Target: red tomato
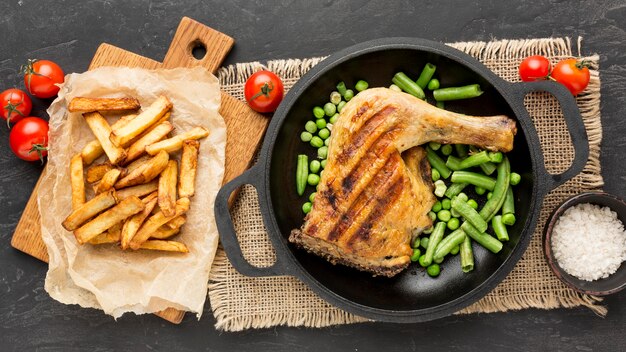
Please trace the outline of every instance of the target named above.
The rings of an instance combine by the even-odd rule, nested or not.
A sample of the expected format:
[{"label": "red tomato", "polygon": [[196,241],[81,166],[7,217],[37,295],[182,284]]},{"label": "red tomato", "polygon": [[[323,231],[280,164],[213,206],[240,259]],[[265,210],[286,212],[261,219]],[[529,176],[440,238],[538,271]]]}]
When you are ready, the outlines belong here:
[{"label": "red tomato", "polygon": [[282,100],[283,99],[284,89],[283,83],[279,77],[270,71],[259,71],[249,77],[245,84],[244,94],[249,106],[254,110],[263,113],[274,112]]},{"label": "red tomato", "polygon": [[0,103],[2,107],[0,111],[0,116],[7,121],[7,125],[9,128],[11,122],[15,123],[24,117],[29,115],[32,109],[32,102],[29,96],[24,91],[14,88],[6,90],[0,94]]},{"label": "red tomato", "polygon": [[530,56],[524,59],[520,65],[519,70],[520,76],[522,80],[526,82],[530,81],[541,80],[546,79],[550,73],[550,61],[546,57],[538,55],[533,55],[535,56]]},{"label": "red tomato", "polygon": [[64,72],[56,63],[46,60],[29,60],[28,64],[21,67],[24,74],[24,82],[29,93],[38,98],[50,98],[54,96],[59,92],[59,87],[54,84],[59,84],[64,82]]},{"label": "red tomato", "polygon": [[562,84],[575,96],[582,92],[588,85],[590,78],[590,73],[588,68],[588,64],[584,61],[578,61],[575,59],[568,59],[558,62],[551,74],[551,77],[558,82]]},{"label": "red tomato", "polygon": [[24,160],[30,161],[41,160],[43,164],[43,157],[47,156],[48,136],[49,126],[45,120],[37,117],[26,117],[19,121],[11,130],[9,137],[10,147],[16,156]]}]

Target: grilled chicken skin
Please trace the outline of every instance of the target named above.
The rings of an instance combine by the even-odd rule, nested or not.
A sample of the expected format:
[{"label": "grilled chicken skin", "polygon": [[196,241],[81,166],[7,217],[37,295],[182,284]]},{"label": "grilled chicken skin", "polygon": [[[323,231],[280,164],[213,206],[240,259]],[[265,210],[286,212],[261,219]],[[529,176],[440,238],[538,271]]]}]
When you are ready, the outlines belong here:
[{"label": "grilled chicken skin", "polygon": [[469,144],[495,151],[509,152],[512,148],[516,127],[514,120],[502,115],[483,117],[467,116],[439,109],[408,94],[396,92],[385,88],[373,88],[360,93],[344,106],[337,123],[333,126],[326,167],[319,183],[314,204],[301,229],[292,230],[289,241],[332,262],[346,265],[377,275],[392,277],[408,266],[412,252],[410,245],[411,238],[432,224],[427,214],[436,200],[433,194],[429,164],[420,145],[429,142]]}]

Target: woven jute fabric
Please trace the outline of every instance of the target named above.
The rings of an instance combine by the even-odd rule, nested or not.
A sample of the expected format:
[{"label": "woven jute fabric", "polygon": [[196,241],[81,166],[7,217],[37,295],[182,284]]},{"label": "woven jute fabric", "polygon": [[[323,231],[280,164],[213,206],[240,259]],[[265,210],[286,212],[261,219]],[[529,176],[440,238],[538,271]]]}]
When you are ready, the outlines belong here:
[{"label": "woven jute fabric", "polygon": [[[590,157],[583,172],[549,194],[544,200],[538,224],[528,249],[509,276],[484,298],[459,312],[458,314],[500,312],[530,308],[551,309],[561,307],[587,306],[600,316],[606,314],[606,308],[599,304],[600,298],[580,294],[566,287],[552,274],[543,257],[541,242],[541,231],[551,211],[566,198],[584,191],[600,190],[603,184],[599,158],[601,137],[600,104],[600,85],[597,56],[584,57],[591,65],[591,81],[586,91],[577,97],[577,102],[584,120],[590,142]],[[217,321],[216,329],[227,331],[237,331],[252,328],[264,328],[279,325],[317,327],[366,321],[366,319],[348,313],[332,306],[320,298],[303,283],[292,277],[249,278],[239,274],[230,264],[223,250],[219,248],[210,275],[209,296],[212,309]],[[580,38],[576,44],[577,53],[572,52],[572,42],[568,37],[540,39],[454,43],[450,45],[476,58],[504,79],[512,82],[519,81],[517,68],[523,58],[535,54],[547,56],[554,64],[559,60],[573,56],[580,57]],[[555,98],[546,93],[533,93],[526,96],[525,104],[539,134],[547,169],[554,174],[568,169],[574,155],[573,146],[558,103]],[[244,185],[232,211],[233,219],[244,256],[251,264],[263,267],[269,266],[275,261],[275,255],[264,226],[255,188]],[[285,89],[289,89],[300,77],[324,58],[276,60],[263,64],[255,62],[223,67],[218,74],[224,90],[242,100],[243,85],[247,77],[255,71],[265,68],[277,73],[284,81]]]}]

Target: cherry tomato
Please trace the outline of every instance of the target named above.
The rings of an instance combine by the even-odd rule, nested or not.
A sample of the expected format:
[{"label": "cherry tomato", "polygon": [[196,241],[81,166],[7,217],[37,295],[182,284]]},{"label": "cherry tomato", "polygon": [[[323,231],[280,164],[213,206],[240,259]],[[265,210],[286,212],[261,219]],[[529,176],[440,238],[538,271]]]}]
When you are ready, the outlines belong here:
[{"label": "cherry tomato", "polygon": [[527,81],[543,80],[547,78],[550,73],[550,61],[546,57],[538,55],[534,55],[528,57],[524,59],[520,65],[519,70],[520,76],[522,81],[529,82]]},{"label": "cherry tomato", "polygon": [[249,106],[254,110],[263,113],[274,112],[282,100],[284,93],[284,87],[280,77],[269,71],[259,71],[249,77],[245,84],[244,90],[244,94]]},{"label": "cherry tomato", "polygon": [[9,137],[10,148],[18,158],[29,161],[40,160],[43,164],[43,157],[47,156],[48,136],[49,126],[45,120],[37,117],[25,117],[12,127]]},{"label": "cherry tomato", "polygon": [[32,109],[32,102],[29,96],[23,91],[15,88],[11,88],[0,93],[0,102],[2,109],[0,112],[0,116],[7,121],[7,125],[9,128],[11,122],[15,123],[24,117],[29,115]]},{"label": "cherry tomato", "polygon": [[584,61],[578,61],[575,59],[566,59],[559,62],[554,68],[551,74],[551,77],[558,82],[562,84],[575,96],[582,92],[588,85],[590,78],[590,73],[588,68],[588,64]]},{"label": "cherry tomato", "polygon": [[56,63],[46,60],[29,60],[27,65],[21,67],[24,74],[24,83],[29,93],[38,98],[50,98],[54,96],[59,92],[59,87],[54,84],[59,84],[64,82],[64,72]]}]

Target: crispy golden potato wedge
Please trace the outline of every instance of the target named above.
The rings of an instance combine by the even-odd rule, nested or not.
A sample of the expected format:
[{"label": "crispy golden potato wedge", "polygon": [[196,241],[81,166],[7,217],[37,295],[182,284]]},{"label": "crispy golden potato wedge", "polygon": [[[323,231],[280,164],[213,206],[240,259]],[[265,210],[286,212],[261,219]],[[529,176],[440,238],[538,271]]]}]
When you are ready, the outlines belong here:
[{"label": "crispy golden potato wedge", "polygon": [[186,245],[180,242],[163,240],[148,240],[141,244],[139,248],[142,249],[154,250],[175,252],[188,253],[189,251]]},{"label": "crispy golden potato wedge", "polygon": [[178,168],[178,163],[174,160],[169,160],[166,168],[161,173],[159,178],[158,197],[158,203],[161,210],[165,216],[171,216],[175,214],[176,198],[176,191]]},{"label": "crispy golden potato wedge", "polygon": [[71,231],[75,230],[88,220],[103,211],[113,206],[117,203],[115,192],[112,190],[101,194],[88,201],[72,211],[68,217],[63,221],[62,225],[66,230]]},{"label": "crispy golden potato wedge", "polygon": [[150,131],[131,145],[130,146],[127,151],[126,163],[136,159],[140,156],[145,153],[146,146],[153,144],[161,140],[166,137],[168,133],[174,129],[173,125],[169,121],[165,121],[151,129]]},{"label": "crispy golden potato wedge", "polygon": [[190,203],[189,198],[180,198],[176,204],[176,213],[172,216],[165,216],[162,211],[160,211],[148,218],[136,234],[131,241],[130,246],[133,250],[139,249],[140,245],[144,242],[163,225],[165,224],[174,218],[183,214],[188,211]]},{"label": "crispy golden potato wedge", "polygon": [[183,142],[182,151],[178,189],[178,196],[182,198],[194,196],[195,191],[195,181],[197,169],[197,164],[199,149],[199,142],[196,140],[184,140]]},{"label": "crispy golden potato wedge", "polygon": [[94,187],[94,191],[96,195],[107,191],[112,188],[117,181],[120,176],[122,172],[120,169],[114,168],[107,172],[102,178],[98,184]]},{"label": "crispy golden potato wedge", "polygon": [[169,159],[169,153],[163,152],[158,154],[137,168],[129,172],[127,176],[118,181],[115,185],[116,189],[132,186],[149,182],[155,178],[167,167]]},{"label": "crispy golden potato wedge", "polygon": [[[124,160],[126,153],[124,149],[115,145],[109,140],[112,130],[111,128],[103,116],[97,112],[83,113],[83,115],[86,121],[96,138],[100,143],[105,153],[113,165],[116,165]],[[136,120],[135,117],[129,124]]]},{"label": "crispy golden potato wedge", "polygon": [[[98,140],[93,140],[83,147],[81,154],[82,154],[83,160],[84,165],[89,165],[98,158],[104,154],[104,150]],[[130,114],[121,117],[120,119],[111,125],[111,130],[116,130],[124,126],[138,115],[134,114]]]},{"label": "crispy golden potato wedge", "polygon": [[70,181],[72,193],[72,210],[76,209],[80,206],[85,203],[85,186],[83,170],[83,162],[81,154],[77,154],[72,157],[70,163]]},{"label": "crispy golden potato wedge", "polygon": [[146,152],[151,155],[154,155],[163,150],[169,153],[174,152],[182,148],[183,140],[195,140],[207,137],[209,134],[209,130],[203,127],[196,127],[191,130],[187,131],[168,139],[160,141],[146,147]]},{"label": "crispy golden potato wedge", "polygon": [[115,145],[121,147],[127,146],[130,141],[154,124],[169,110],[172,108],[172,104],[166,96],[161,96],[134,119],[125,126],[113,132],[110,136],[110,141]]},{"label": "crispy golden potato wedge", "polygon": [[137,232],[145,220],[150,214],[154,208],[157,203],[157,192],[153,192],[141,201],[145,203],[145,207],[143,211],[139,213],[134,215],[125,221],[121,233],[121,248],[124,250],[128,248],[130,242]]},{"label": "crispy golden potato wedge", "polygon": [[102,179],[103,176],[108,172],[114,168],[110,163],[103,163],[101,164],[97,164],[92,166],[87,169],[87,173],[86,180],[89,183],[94,183]]},{"label": "crispy golden potato wedge", "polygon": [[86,112],[101,111],[99,112],[115,111],[136,110],[140,108],[140,102],[135,98],[99,98],[75,97],[70,102],[68,109],[71,112]]},{"label": "crispy golden potato wedge", "polygon": [[116,195],[120,201],[129,197],[132,196],[142,197],[158,190],[158,179],[147,183],[125,188],[123,189],[117,190]]},{"label": "crispy golden potato wedge", "polygon": [[125,199],[116,205],[104,212],[74,231],[74,234],[79,244],[83,244],[96,236],[112,227],[118,223],[123,221],[129,217],[141,211],[145,208],[145,204],[135,195]]}]

